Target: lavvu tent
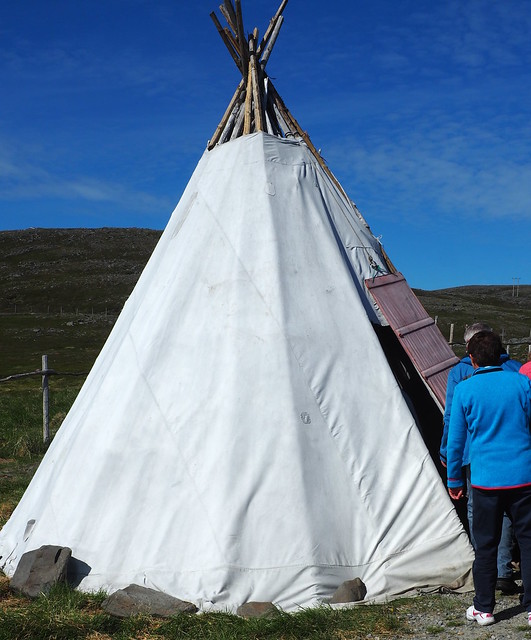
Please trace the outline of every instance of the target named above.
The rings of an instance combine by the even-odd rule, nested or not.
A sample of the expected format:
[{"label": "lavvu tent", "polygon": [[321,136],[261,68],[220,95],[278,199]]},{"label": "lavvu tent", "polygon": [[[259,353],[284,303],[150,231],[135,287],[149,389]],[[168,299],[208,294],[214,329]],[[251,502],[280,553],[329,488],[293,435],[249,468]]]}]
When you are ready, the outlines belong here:
[{"label": "lavvu tent", "polygon": [[[244,79],[197,167],[156,248],[69,413],[53,441],[24,496],[0,534],[0,567],[12,576],[23,553],[49,543],[72,548],[75,579],[81,589],[114,591],[132,583],[154,588],[209,609],[233,609],[248,601],[271,601],[287,610],[326,601],[343,581],[359,576],[367,586],[367,600],[377,600],[422,589],[469,587],[472,551],[431,455],[413,396],[405,387],[391,358],[385,331],[399,344],[371,287],[381,278],[399,278],[382,247],[282,102],[260,64],[281,23],[283,2],[260,45],[255,35],[242,39],[241,4],[228,2],[235,15],[228,14],[231,46]],[[437,394],[422,381],[425,394],[437,406]]]}]

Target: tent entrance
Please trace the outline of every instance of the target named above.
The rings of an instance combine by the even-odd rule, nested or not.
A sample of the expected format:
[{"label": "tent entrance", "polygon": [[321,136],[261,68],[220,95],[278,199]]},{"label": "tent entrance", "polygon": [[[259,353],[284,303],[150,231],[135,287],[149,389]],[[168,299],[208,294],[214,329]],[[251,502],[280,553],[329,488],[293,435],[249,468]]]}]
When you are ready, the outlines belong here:
[{"label": "tent entrance", "polygon": [[[410,408],[422,437],[444,485],[446,485],[446,470],[440,462],[439,451],[443,426],[443,414],[411,360],[391,327],[378,325],[373,325],[388,362]],[[464,528],[468,533],[468,523],[465,500],[452,503]]]},{"label": "tent entrance", "polygon": [[416,421],[420,432],[431,456],[442,478],[446,479],[445,468],[440,464],[439,449],[442,435],[443,415],[438,405],[428,390],[424,381],[416,369],[391,327],[387,326],[374,325],[374,329],[377,335],[388,362],[399,385],[402,390],[405,399]]}]

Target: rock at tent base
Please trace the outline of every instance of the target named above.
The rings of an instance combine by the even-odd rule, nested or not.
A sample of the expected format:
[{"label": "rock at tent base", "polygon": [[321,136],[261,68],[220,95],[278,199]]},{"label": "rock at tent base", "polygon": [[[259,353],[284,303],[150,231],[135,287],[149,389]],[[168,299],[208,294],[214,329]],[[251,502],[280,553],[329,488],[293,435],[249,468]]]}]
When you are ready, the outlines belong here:
[{"label": "rock at tent base", "polygon": [[343,582],[338,588],[329,602],[333,604],[353,602],[362,601],[367,593],[367,589],[365,585],[359,577],[355,578],[355,579]]},{"label": "rock at tent base", "polygon": [[240,616],[245,618],[262,617],[268,617],[279,613],[278,609],[270,602],[253,602],[251,601],[239,606],[236,613]]},{"label": "rock at tent base", "polygon": [[179,599],[158,591],[137,585],[132,584],[124,589],[116,591],[107,598],[102,604],[103,609],[111,615],[121,618],[125,618],[140,614],[144,614],[162,617],[170,617],[182,613],[196,613],[198,610],[194,604]]},{"label": "rock at tent base", "polygon": [[35,598],[42,594],[47,594],[54,585],[60,582],[66,582],[67,569],[72,552],[70,548],[50,545],[43,545],[39,549],[26,552],[21,558],[13,577],[10,582],[10,589],[31,598]]}]

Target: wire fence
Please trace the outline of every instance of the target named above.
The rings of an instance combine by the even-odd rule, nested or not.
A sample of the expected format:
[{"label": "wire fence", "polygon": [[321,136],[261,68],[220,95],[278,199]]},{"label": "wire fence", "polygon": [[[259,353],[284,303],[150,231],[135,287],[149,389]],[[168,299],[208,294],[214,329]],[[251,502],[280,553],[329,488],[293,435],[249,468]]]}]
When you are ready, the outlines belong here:
[{"label": "wire fence", "polygon": [[[518,338],[514,337],[508,337],[503,329],[500,334],[501,342],[510,356],[512,351],[518,350],[519,353],[523,353],[520,347],[527,345],[527,353],[529,358],[531,355],[531,328],[529,333],[529,337]],[[455,328],[455,324],[451,322],[449,329],[448,343],[452,348],[457,347],[466,347],[465,343],[462,341],[454,341]],[[437,325],[437,315],[434,319]]]},{"label": "wire fence", "polygon": [[86,377],[89,372],[59,372],[48,367],[48,355],[42,355],[42,369],[30,372],[14,374],[0,379],[0,383],[5,383],[17,380],[25,379],[31,377],[41,377],[41,383],[43,399],[43,443],[47,446],[50,441],[49,397],[49,380],[50,376],[66,376],[77,377],[81,376]]},{"label": "wire fence", "polygon": [[31,305],[26,306],[18,305],[14,305],[10,307],[0,307],[0,316],[26,315],[33,316],[91,316],[116,317],[119,315],[123,307],[94,305],[89,307],[69,304],[58,306],[47,305],[45,306]]}]

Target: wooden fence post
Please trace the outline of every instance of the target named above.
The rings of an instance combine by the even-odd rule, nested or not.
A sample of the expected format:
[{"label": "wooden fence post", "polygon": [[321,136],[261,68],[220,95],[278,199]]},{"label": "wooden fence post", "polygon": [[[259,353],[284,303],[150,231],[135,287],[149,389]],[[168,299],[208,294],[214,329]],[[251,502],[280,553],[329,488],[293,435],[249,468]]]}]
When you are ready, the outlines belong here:
[{"label": "wooden fence post", "polygon": [[450,326],[450,330],[449,343],[452,344],[453,344],[454,334],[454,324],[453,322]]},{"label": "wooden fence post", "polygon": [[48,445],[50,440],[49,425],[49,384],[47,370],[48,372],[48,356],[43,354],[42,359],[42,373],[43,371],[42,380],[43,404],[43,441],[45,445]]}]

